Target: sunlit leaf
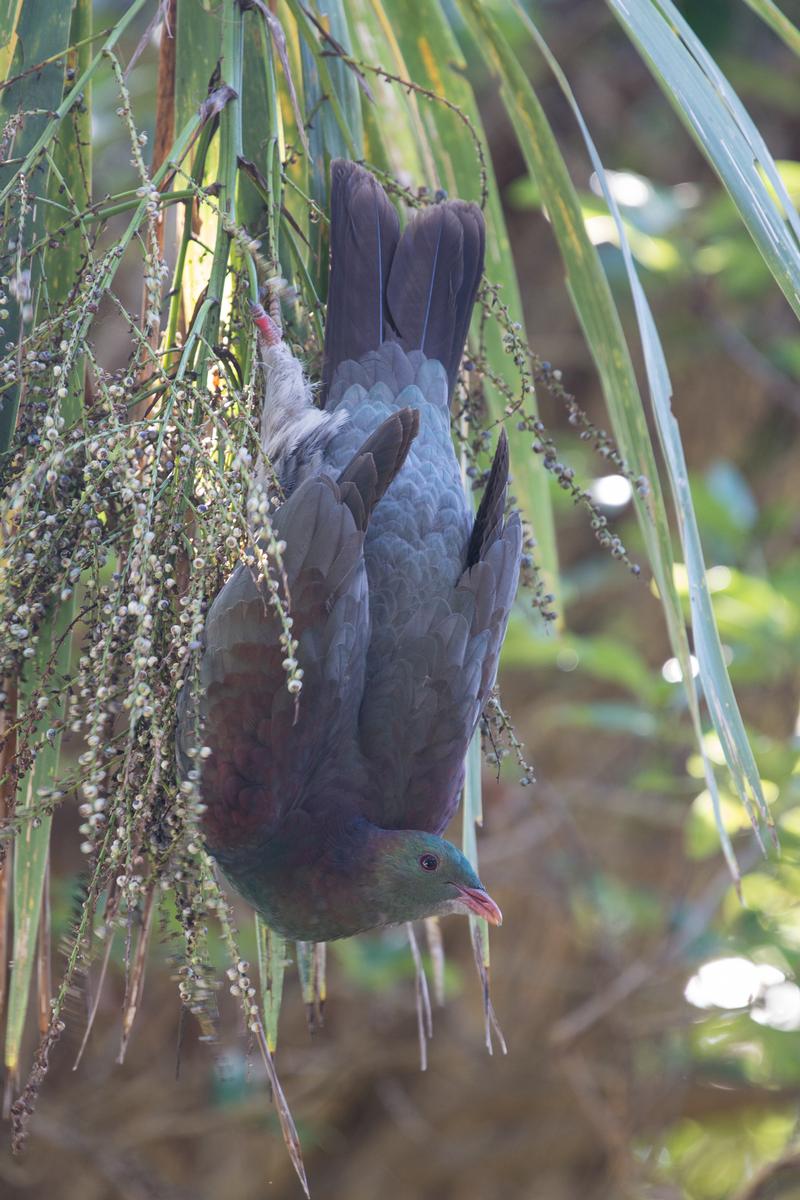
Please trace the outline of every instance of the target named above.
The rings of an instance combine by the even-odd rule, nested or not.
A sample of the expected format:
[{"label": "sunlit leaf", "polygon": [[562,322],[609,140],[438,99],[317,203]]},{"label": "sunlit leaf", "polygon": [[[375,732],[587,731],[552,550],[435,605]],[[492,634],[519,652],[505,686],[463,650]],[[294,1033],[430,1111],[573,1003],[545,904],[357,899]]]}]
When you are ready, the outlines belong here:
[{"label": "sunlit leaf", "polygon": [[[675,108],[732,197],[744,223],[796,314],[800,314],[800,221],[766,144],[730,84],[671,0],[608,0],[608,4],[640,51]],[[778,194],[779,206],[770,198],[761,170]]]},{"label": "sunlit leaf", "polygon": [[[704,698],[722,745],[734,785],[757,831],[758,817],[769,825],[771,821],[763,795],[758,772],[729,678],[709,596],[706,573],[680,434],[671,409],[671,387],[665,358],[651,312],[637,274],[619,210],[588,129],[567,82],[538,33],[533,30],[573,109],[610,211],[617,225],[641,336],[651,400],[669,476],[690,583],[690,605],[695,651],[698,658]],[[711,763],[706,764],[706,782],[714,801],[722,847],[734,877],[738,879],[738,870],[727,831],[721,818],[717,787]],[[685,649],[685,632],[682,628],[676,652],[699,741],[700,729],[698,704]],[[664,576],[664,558],[653,564],[657,582],[675,599],[675,589],[671,569]]]}]

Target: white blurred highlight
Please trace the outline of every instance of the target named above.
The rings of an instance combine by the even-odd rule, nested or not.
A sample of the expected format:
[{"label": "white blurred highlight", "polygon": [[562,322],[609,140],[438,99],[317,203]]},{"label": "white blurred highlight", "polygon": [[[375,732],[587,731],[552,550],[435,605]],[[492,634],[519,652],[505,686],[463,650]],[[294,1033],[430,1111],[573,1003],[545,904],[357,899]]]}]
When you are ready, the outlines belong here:
[{"label": "white blurred highlight", "polygon": [[[645,178],[626,171],[605,170],[605,175],[611,192],[617,202],[625,207],[643,207],[651,198],[654,190]],[[602,188],[595,172],[590,180],[591,190],[598,195],[602,195]]]},{"label": "white blurred highlight", "polygon": [[705,963],[687,983],[684,993],[686,1000],[696,1007],[706,1009],[717,1008],[730,1010],[750,1008],[750,1017],[758,1024],[782,1031],[800,1030],[800,988],[778,968],[769,964],[759,963],[740,957],[728,957]]},{"label": "white blurred highlight", "polygon": [[595,503],[607,508],[620,508],[624,506],[631,500],[633,492],[632,486],[628,479],[618,474],[613,474],[595,479],[590,486],[590,494]]},{"label": "white blurred highlight", "polygon": [[715,592],[726,589],[730,584],[732,580],[732,573],[729,567],[722,565],[716,565],[709,568],[706,573],[707,584],[710,591]]},{"label": "white blurred highlight", "polygon": [[[674,657],[667,660],[662,667],[662,675],[665,680],[670,683],[678,683],[682,681],[683,677],[681,666],[677,658]],[[699,664],[697,659],[694,655],[690,655],[690,665],[692,676],[696,678],[699,673]]]},{"label": "white blurred highlight", "polygon": [[735,1009],[748,1007],[770,988],[786,981],[785,975],[777,968],[768,964],[758,964],[741,957],[729,957],[706,962],[687,983],[684,994],[688,1002],[699,1008],[717,1008]]}]

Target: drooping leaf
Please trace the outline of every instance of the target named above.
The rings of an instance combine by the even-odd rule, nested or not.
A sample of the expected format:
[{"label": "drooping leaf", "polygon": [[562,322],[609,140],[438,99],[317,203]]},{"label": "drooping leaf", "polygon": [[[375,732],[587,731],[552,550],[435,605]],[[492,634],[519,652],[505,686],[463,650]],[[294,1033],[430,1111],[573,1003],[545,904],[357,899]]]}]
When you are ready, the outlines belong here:
[{"label": "drooping leaf", "polygon": [[773,0],[743,0],[785,43],[796,55],[800,56],[800,30],[781,10]]},{"label": "drooping leaf", "polygon": [[[41,941],[39,982],[41,1009],[49,1008],[50,997],[42,994],[50,979],[45,967],[47,931],[41,928],[41,914],[48,909],[46,894],[52,816],[48,814],[26,820],[14,844],[13,894],[14,899],[13,966],[9,985],[5,1051],[5,1064],[12,1078],[18,1075],[20,1051],[34,968],[37,934]],[[56,731],[63,722],[66,700],[62,681],[69,676],[72,626],[76,609],[75,596],[69,595],[44,617],[27,677],[19,685],[22,708],[37,702],[43,681],[49,709],[35,727],[36,753],[32,769],[21,783],[17,810],[22,816],[39,801],[40,793],[54,787],[58,777],[61,734]],[[69,203],[72,213],[84,211],[91,197],[91,88],[87,81],[81,106],[64,117],[48,178],[43,171],[39,186],[47,187],[51,205],[41,204],[44,228],[55,230],[65,218],[59,201]],[[73,288],[85,251],[85,229],[73,219],[67,231],[59,235],[58,252],[45,253],[32,298],[36,320],[44,320],[49,313],[57,314]],[[82,355],[76,356],[65,379],[60,408],[67,429],[75,424],[82,411],[85,367]],[[86,42],[92,31],[92,0],[77,0],[66,35],[55,22],[52,34],[60,44]],[[90,59],[90,46],[85,44],[68,56],[68,65],[77,77],[86,73]],[[64,86],[64,63],[59,68],[61,90]],[[70,4],[66,4],[66,17],[70,20]],[[50,680],[54,671],[57,685]]]},{"label": "drooping leaf", "polygon": [[[800,219],[788,195],[774,161],[762,137],[733,88],[671,0],[644,0],[640,4],[627,0],[608,0],[609,6],[647,62],[680,117],[728,191],[763,258],[796,314],[800,317]],[[780,203],[772,199],[767,184],[773,187]]]},{"label": "drooping leaf", "polygon": [[257,913],[255,917],[259,973],[264,1014],[264,1028],[269,1050],[274,1055],[277,1044],[278,1024],[281,1006],[286,962],[286,940],[267,926]]},{"label": "drooping leaf", "polygon": [[[69,42],[71,0],[54,0],[44,15],[29,3],[16,12],[10,3],[1,29],[0,44],[7,52],[13,45],[13,55],[1,77],[20,77],[0,92],[0,128],[10,132],[9,122],[19,122],[9,145],[8,158],[25,158],[47,125],[47,110],[55,110],[61,101],[64,88],[64,63],[50,62],[40,70],[29,72],[30,67],[65,50]],[[25,265],[26,279],[18,281],[16,292],[19,299],[10,305],[9,318],[4,321],[4,339],[15,342],[30,320],[32,310],[29,298],[36,295],[42,261],[37,255],[30,268]],[[0,395],[0,453],[9,447],[15,428],[19,395],[16,387]],[[23,225],[20,262],[24,262],[24,251],[39,241],[44,230],[46,205],[33,203]],[[24,187],[30,196],[45,195],[49,173],[46,161],[40,157],[30,173],[25,176]],[[15,167],[0,162],[0,187],[7,189],[15,177]]]},{"label": "drooping leaf", "polygon": [[[605,198],[617,227],[641,335],[651,400],[670,481],[689,580],[689,592],[694,645],[699,665],[703,694],[720,741],[734,785],[756,828],[759,817],[771,824],[758,773],[727,670],[713,612],[680,432],[671,408],[672,390],[664,353],[646,296],[639,280],[619,209],[596,149],[567,81],[537,31],[535,35],[576,115]],[[738,874],[727,829],[722,821],[718,789],[702,737],[698,737],[723,847],[735,878]],[[683,668],[683,679],[698,734],[697,702],[692,675]]]}]

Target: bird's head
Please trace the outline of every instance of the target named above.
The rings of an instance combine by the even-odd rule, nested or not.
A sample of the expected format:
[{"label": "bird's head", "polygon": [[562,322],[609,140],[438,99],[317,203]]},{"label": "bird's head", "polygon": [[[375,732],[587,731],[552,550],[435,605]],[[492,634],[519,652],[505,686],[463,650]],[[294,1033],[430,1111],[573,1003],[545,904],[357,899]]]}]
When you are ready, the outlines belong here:
[{"label": "bird's head", "polygon": [[453,844],[438,836],[424,832],[400,830],[396,831],[381,831],[381,836],[373,841],[372,851],[374,856],[369,869],[370,884],[379,894],[384,918],[380,924],[415,920],[434,915],[443,915],[453,912],[470,912],[485,919],[495,926],[502,923],[502,912],[488,894],[469,861]]}]

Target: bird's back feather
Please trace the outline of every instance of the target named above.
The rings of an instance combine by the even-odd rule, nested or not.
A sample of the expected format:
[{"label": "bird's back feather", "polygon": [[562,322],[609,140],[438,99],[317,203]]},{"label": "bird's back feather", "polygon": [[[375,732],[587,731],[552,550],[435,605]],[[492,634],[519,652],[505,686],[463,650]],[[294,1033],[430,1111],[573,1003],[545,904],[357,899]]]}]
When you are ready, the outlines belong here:
[{"label": "bird's back feather", "polygon": [[[481,210],[460,200],[436,205],[414,215],[389,255],[380,243],[381,260],[367,270],[367,258],[380,245],[365,214],[364,196],[384,211],[365,172],[349,163],[346,170],[335,165],[332,178],[331,276],[326,343],[326,411],[344,417],[326,451],[328,466],[338,471],[373,427],[403,406],[417,412],[420,426],[403,468],[375,512],[364,542],[372,627],[359,725],[360,741],[371,781],[362,806],[367,817],[383,827],[441,831],[458,804],[466,750],[494,680],[499,650],[517,582],[521,537],[518,518],[503,522],[508,472],[508,444],[502,432],[482,502],[473,525],[452,443],[449,407],[483,265],[484,227]],[[342,324],[372,331],[372,343],[358,342],[363,352],[343,358]],[[381,280],[380,321],[375,321],[377,281]],[[344,252],[356,239],[360,254]],[[358,286],[366,276],[372,286]]]}]

